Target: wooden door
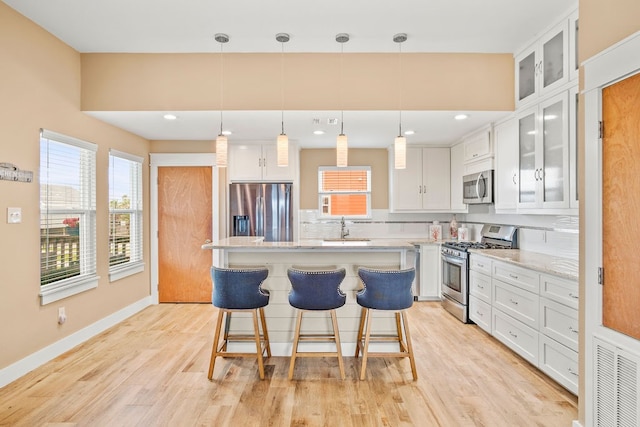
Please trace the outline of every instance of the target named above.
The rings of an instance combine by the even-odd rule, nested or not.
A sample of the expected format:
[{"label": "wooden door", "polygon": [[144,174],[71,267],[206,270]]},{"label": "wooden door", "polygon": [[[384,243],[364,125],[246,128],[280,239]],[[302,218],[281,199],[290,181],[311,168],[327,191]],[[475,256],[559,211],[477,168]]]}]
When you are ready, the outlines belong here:
[{"label": "wooden door", "polygon": [[210,275],[210,268],[212,264],[212,251],[201,249],[201,245],[212,236],[212,167],[158,167],[158,282],[159,302],[197,302],[210,303],[212,287]]},{"label": "wooden door", "polygon": [[640,340],[640,272],[638,258],[640,251],[640,151],[640,74],[637,74],[604,89],[602,95],[603,108],[602,115],[604,130],[603,140],[602,203],[603,264],[604,272],[603,301],[603,325]]}]

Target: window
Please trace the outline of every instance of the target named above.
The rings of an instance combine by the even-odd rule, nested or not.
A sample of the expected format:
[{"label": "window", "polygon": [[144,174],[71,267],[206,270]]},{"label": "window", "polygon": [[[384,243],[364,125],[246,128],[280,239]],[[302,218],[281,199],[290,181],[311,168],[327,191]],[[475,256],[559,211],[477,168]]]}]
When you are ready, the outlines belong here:
[{"label": "window", "polygon": [[319,169],[318,181],[319,185],[319,211],[321,217],[340,217],[344,216],[365,218],[370,217],[371,173],[370,167],[363,166],[343,167],[329,167],[321,166]]},{"label": "window", "polygon": [[144,267],[142,258],[143,250],[142,211],[143,206],[142,193],[142,158],[114,150],[110,150],[109,161],[109,272],[111,281],[142,271]]},{"label": "window", "polygon": [[85,141],[46,130],[41,130],[40,141],[40,218],[41,252],[41,304],[47,304],[83,291],[97,287],[98,279],[96,272],[96,145]]}]

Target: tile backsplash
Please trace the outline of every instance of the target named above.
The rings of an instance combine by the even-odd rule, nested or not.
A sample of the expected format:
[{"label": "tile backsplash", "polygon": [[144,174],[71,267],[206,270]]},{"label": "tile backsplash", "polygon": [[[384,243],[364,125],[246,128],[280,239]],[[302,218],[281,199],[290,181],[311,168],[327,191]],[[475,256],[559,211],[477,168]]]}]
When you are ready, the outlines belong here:
[{"label": "tile backsplash", "polygon": [[[484,223],[518,226],[518,244],[521,249],[576,260],[578,259],[578,217],[566,216],[536,215],[506,215],[470,213],[466,214],[455,214],[458,226],[464,225],[469,228],[470,240],[477,241],[481,238],[480,232]],[[375,238],[429,238],[429,225],[437,220],[442,226],[442,240],[450,240],[449,225],[454,215],[450,213],[436,214],[406,214],[390,213],[386,210],[373,210],[371,219],[344,219],[350,237]],[[301,210],[299,214],[300,228],[300,239],[336,238],[340,236],[340,219],[331,219],[319,218],[317,210]]]}]

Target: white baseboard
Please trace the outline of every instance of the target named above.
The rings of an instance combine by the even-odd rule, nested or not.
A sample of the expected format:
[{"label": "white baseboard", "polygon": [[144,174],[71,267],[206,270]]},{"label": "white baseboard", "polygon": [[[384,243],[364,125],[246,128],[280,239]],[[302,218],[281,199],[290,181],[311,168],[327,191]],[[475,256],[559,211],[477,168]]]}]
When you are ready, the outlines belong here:
[{"label": "white baseboard", "polygon": [[582,424],[577,420],[573,420],[572,425],[572,427],[582,427]]},{"label": "white baseboard", "polygon": [[151,296],[148,296],[82,329],[0,370],[0,388],[5,386],[31,371],[100,333],[144,309],[152,304]]}]

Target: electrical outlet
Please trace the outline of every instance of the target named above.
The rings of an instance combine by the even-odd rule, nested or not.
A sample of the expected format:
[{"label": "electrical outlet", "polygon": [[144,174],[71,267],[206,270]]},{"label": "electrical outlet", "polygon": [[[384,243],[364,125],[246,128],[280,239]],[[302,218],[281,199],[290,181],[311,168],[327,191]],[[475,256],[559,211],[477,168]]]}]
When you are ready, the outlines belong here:
[{"label": "electrical outlet", "polygon": [[21,209],[22,208],[16,207],[8,207],[7,210],[7,223],[10,224],[16,224],[21,223],[22,216]]},{"label": "electrical outlet", "polygon": [[67,319],[65,308],[66,307],[60,307],[58,310],[58,323],[61,325],[65,323]]}]

